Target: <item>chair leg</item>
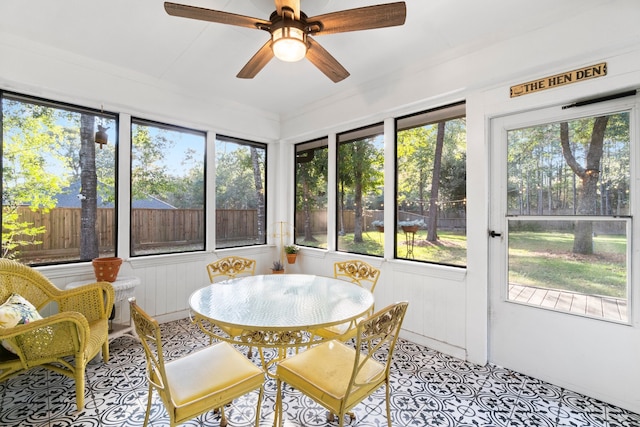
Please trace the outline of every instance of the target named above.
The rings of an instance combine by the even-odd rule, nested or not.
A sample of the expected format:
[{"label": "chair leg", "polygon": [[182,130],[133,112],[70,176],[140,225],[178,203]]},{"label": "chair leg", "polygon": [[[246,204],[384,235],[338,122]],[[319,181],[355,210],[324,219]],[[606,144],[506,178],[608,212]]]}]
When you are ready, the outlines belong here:
[{"label": "chair leg", "polygon": [[85,379],[85,365],[82,361],[78,362],[76,358],[75,385],[76,398],[77,410],[79,411],[83,410],[84,406],[84,401]]},{"label": "chair leg", "polygon": [[149,384],[148,393],[148,399],[147,404],[145,417],[143,425],[143,427],[147,427],[150,416],[150,412],[152,400],[152,396],[153,390],[151,384]]},{"label": "chair leg", "polygon": [[104,363],[108,363],[110,357],[109,350],[109,341],[108,339],[103,343],[102,350],[102,356]]},{"label": "chair leg", "polygon": [[387,377],[386,385],[385,390],[386,388],[386,403],[387,421],[388,427],[392,427],[391,417],[390,402],[390,387],[389,380]]},{"label": "chair leg", "polygon": [[221,406],[220,409],[221,419],[220,423],[220,427],[226,427],[228,423],[226,418],[224,410],[224,406]]},{"label": "chair leg", "polygon": [[[327,414],[327,421],[329,422],[333,422],[335,419],[335,414],[329,411]],[[348,412],[344,415],[348,415],[350,419],[350,423],[352,423],[356,418],[355,414],[352,412]],[[344,416],[340,417],[340,421],[342,424]]]},{"label": "chair leg", "polygon": [[249,347],[248,350],[247,356],[250,360],[251,359],[253,355],[252,348],[253,347]]},{"label": "chair leg", "polygon": [[257,404],[256,410],[256,414],[255,427],[259,427],[260,422],[261,406],[262,401],[263,397],[264,386],[261,386],[260,389]]},{"label": "chair leg", "polygon": [[274,427],[278,427],[282,426],[282,408],[283,404],[282,399],[282,382],[278,377],[277,382],[276,401],[275,408],[274,423]]}]

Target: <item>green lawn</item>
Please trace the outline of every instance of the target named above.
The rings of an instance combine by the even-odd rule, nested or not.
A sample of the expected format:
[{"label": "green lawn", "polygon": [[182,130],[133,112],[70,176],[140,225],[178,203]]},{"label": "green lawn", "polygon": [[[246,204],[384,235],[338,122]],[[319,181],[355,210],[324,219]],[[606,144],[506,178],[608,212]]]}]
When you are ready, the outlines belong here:
[{"label": "green lawn", "polygon": [[[587,294],[625,298],[627,293],[626,237],[617,235],[599,235],[594,237],[594,255],[577,255],[572,253],[573,233],[545,232],[511,232],[509,236],[509,283],[562,290]],[[426,241],[426,230],[421,230],[416,233],[413,251],[413,256],[407,256],[407,247],[405,235],[401,230],[397,235],[397,257],[401,259],[409,259],[462,266],[466,266],[466,235],[444,231],[439,232],[439,243],[433,244]],[[384,242],[384,234],[377,231],[363,232],[363,243],[354,243],[352,233],[339,237],[339,248],[348,252],[383,256]],[[308,246],[326,247],[326,237],[317,236],[318,241]]]},{"label": "green lawn", "polygon": [[509,236],[509,283],[556,289],[596,295],[617,297],[622,298],[626,297],[626,236],[608,235],[594,236],[594,255],[580,255],[572,253],[573,233],[523,232],[511,232]]},{"label": "green lawn", "polygon": [[[407,246],[404,232],[400,231],[397,235],[397,257],[403,259],[411,259],[462,266],[466,266],[466,236],[460,233],[444,231],[439,232],[439,241],[436,245],[426,241],[426,230],[421,230],[416,233],[414,243],[413,256],[407,257]],[[363,242],[355,244],[353,232],[339,237],[339,248],[348,252],[378,256],[384,256],[384,234],[377,231],[363,232]],[[298,242],[301,244],[315,247],[326,248],[326,237],[316,236],[317,242]]]}]

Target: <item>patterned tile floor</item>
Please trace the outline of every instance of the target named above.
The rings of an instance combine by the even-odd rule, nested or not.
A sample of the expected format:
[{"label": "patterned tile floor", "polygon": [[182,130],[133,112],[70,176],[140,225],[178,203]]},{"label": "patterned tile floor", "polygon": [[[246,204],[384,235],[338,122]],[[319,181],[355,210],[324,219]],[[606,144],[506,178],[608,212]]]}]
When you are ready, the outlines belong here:
[{"label": "patterned tile floor", "polygon": [[[494,365],[478,366],[448,356],[405,340],[399,340],[392,373],[392,426],[586,426],[604,427],[623,426],[640,426],[640,415],[624,410],[545,382]],[[101,362],[89,364],[87,372],[86,407],[76,412],[73,380],[42,369],[36,369],[0,383],[0,426],[75,427],[141,426],[144,418],[147,393],[143,350],[131,337],[121,337],[111,342],[111,360],[106,366]],[[162,325],[166,357],[170,359],[181,356],[207,344],[208,340],[185,319]],[[319,426],[338,425],[326,422],[326,411],[291,389],[285,389],[285,427]],[[360,427],[386,426],[383,388],[355,408],[356,420],[349,425]],[[230,426],[253,426],[257,392],[236,401],[226,410]],[[266,384],[260,426],[272,426],[275,395],[275,381],[269,380]],[[155,393],[150,426],[168,426],[168,417],[158,397]],[[219,416],[209,413],[183,425],[192,426],[219,426]]]}]

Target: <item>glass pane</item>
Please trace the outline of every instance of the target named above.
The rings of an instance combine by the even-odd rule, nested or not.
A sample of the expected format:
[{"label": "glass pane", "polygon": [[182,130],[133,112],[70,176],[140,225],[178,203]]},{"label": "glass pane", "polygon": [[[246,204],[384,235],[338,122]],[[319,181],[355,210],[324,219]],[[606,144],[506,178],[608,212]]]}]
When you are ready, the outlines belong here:
[{"label": "glass pane", "polygon": [[327,248],[327,205],[328,143],[327,138],[296,145],[295,169],[296,173],[296,185],[295,189],[296,195],[295,218],[295,243],[299,245],[323,248]]},{"label": "glass pane", "polygon": [[397,145],[397,198],[396,257],[457,266],[466,266],[466,119],[459,116],[464,114],[464,104],[449,108],[441,109],[421,115],[398,120]]},{"label": "glass pane", "polygon": [[[508,215],[518,215],[518,219],[509,219],[509,299],[515,301],[588,316],[627,322],[629,287],[627,267],[630,252],[628,231],[631,219],[618,218],[629,214],[630,194],[630,155],[629,112],[621,112],[613,114],[534,126],[508,131],[508,174],[507,191]],[[537,216],[528,220],[526,216]]]},{"label": "glass pane", "polygon": [[233,138],[218,136],[216,142],[216,231],[215,236],[216,248],[223,248],[261,244],[266,244],[266,216],[265,212],[266,164],[266,149],[265,145]]},{"label": "glass pane", "polygon": [[382,124],[344,134],[338,135],[337,186],[337,200],[338,214],[337,223],[338,237],[337,250],[347,252],[380,256],[384,256],[384,243],[381,235],[372,224],[373,221],[382,220],[384,201],[383,195],[384,183],[384,141]]},{"label": "glass pane", "polygon": [[630,191],[629,146],[629,112],[624,112],[610,115],[573,120],[568,122],[554,123],[508,131],[508,180],[507,207],[509,215],[628,215]]},{"label": "glass pane", "polygon": [[[605,221],[593,220],[509,220],[508,250],[509,280],[508,300],[583,315],[624,322],[628,321],[628,277],[627,264],[628,250],[627,219]],[[585,245],[577,242],[581,239],[586,239],[591,249],[589,253],[576,253],[576,247]]]},{"label": "glass pane", "polygon": [[137,120],[132,120],[132,206],[131,229],[131,255],[143,255],[204,250],[205,242],[205,220],[204,209],[205,191],[204,178],[205,144],[205,133]]},{"label": "glass pane", "polygon": [[115,148],[117,144],[117,123],[114,115],[26,97],[4,96],[2,100],[2,154],[2,256],[15,259],[30,265],[88,260],[101,256],[115,256],[116,236]]}]

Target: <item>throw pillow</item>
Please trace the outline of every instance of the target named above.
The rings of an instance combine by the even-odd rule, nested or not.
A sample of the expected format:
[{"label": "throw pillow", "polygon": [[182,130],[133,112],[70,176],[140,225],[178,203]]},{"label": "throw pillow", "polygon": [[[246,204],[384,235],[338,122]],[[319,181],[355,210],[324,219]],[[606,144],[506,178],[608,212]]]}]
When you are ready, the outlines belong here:
[{"label": "throw pillow", "polygon": [[[28,301],[18,294],[13,293],[0,307],[0,327],[7,328],[11,328],[21,324],[26,324],[32,321],[42,319],[42,318],[34,306]],[[3,347],[12,352],[16,353],[15,351],[7,340],[3,340],[2,343]]]}]

